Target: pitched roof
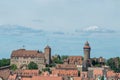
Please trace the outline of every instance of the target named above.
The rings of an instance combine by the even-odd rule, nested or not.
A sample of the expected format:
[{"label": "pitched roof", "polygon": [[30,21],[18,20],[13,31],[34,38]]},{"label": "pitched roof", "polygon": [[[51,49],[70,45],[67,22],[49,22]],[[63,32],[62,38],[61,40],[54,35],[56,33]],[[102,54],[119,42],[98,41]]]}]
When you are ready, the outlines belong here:
[{"label": "pitched roof", "polygon": [[67,64],[69,65],[65,64],[57,64],[56,67],[58,69],[77,69],[77,66],[72,64]]},{"label": "pitched roof", "polygon": [[82,80],[82,78],[80,77],[74,77],[73,76],[74,80]]},{"label": "pitched roof", "polygon": [[46,76],[34,76],[31,78],[23,78],[20,80],[63,80],[63,78],[62,77],[58,77]]},{"label": "pitched roof", "polygon": [[44,54],[39,52],[40,51],[34,50],[30,50],[20,49],[18,50],[14,50],[11,55],[11,57],[44,57]]},{"label": "pitched roof", "polygon": [[50,46],[48,45],[44,48],[46,49],[50,49]]},{"label": "pitched roof", "polygon": [[103,76],[103,70],[101,69],[94,69],[93,72],[94,76]]},{"label": "pitched roof", "polygon": [[70,64],[81,65],[82,63],[82,56],[69,56],[67,59],[69,63]]},{"label": "pitched roof", "polygon": [[4,70],[0,70],[0,77],[1,77],[6,80],[7,80],[8,76],[9,78],[10,70],[8,69],[2,69]]},{"label": "pitched roof", "polygon": [[115,77],[116,75],[117,74],[113,71],[107,71],[107,77]]},{"label": "pitched roof", "polygon": [[9,75],[8,80],[15,80],[17,78],[17,74],[12,74],[14,75]]},{"label": "pitched roof", "polygon": [[55,70],[53,70],[52,73],[53,75],[64,76],[73,76],[77,77],[78,75],[78,70],[66,70],[60,69],[62,70],[57,69]]},{"label": "pitched roof", "polygon": [[35,76],[39,75],[39,70],[18,70],[14,73],[21,74],[21,76]]}]

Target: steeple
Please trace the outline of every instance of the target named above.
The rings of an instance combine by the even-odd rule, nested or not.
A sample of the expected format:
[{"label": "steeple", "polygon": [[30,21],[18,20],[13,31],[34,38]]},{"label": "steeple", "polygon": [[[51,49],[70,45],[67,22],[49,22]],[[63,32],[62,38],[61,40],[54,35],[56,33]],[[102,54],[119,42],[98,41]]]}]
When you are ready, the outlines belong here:
[{"label": "steeple", "polygon": [[90,49],[91,48],[88,41],[86,41],[84,48],[85,49]]},{"label": "steeple", "polygon": [[47,49],[51,49],[49,45],[48,45],[44,48]]},{"label": "steeple", "polygon": [[89,46],[89,42],[87,40],[85,44],[87,46]]}]

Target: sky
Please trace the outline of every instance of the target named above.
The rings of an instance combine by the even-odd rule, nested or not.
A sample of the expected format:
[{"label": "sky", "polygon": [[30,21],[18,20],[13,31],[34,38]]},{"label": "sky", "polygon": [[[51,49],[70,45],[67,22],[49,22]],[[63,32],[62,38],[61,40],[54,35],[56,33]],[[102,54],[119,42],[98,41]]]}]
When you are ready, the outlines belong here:
[{"label": "sky", "polygon": [[85,41],[89,41],[91,48],[91,57],[99,57],[101,56],[105,58],[120,56],[119,42],[120,40],[120,10],[120,0],[0,0],[0,58],[10,58],[10,56],[13,50],[16,50],[24,47],[25,49],[32,50],[37,50],[44,51],[44,46],[49,45],[52,49],[52,55],[58,54],[61,55],[76,55],[83,56],[83,48]]}]

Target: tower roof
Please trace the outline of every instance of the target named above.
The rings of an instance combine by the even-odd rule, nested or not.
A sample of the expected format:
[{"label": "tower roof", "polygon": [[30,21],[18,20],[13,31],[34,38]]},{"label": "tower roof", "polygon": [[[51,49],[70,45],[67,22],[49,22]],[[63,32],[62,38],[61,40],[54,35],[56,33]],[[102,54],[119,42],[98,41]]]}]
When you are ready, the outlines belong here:
[{"label": "tower roof", "polygon": [[48,45],[44,48],[46,49],[50,49],[50,46]]},{"label": "tower roof", "polygon": [[87,46],[89,46],[89,42],[87,40],[85,44]]},{"label": "tower roof", "polygon": [[91,47],[90,48],[89,43],[90,42],[86,41],[84,48],[86,48],[90,49]]}]

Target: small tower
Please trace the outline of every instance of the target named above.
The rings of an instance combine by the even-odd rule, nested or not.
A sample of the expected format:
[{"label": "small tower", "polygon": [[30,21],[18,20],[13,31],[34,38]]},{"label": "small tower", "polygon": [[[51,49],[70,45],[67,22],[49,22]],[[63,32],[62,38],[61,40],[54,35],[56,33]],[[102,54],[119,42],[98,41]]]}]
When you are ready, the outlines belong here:
[{"label": "small tower", "polygon": [[46,60],[46,64],[50,64],[51,62],[51,48],[47,45],[44,49],[45,58]]},{"label": "small tower", "polygon": [[85,44],[84,49],[83,47],[84,51],[84,61],[89,60],[90,59],[90,55],[91,47],[89,45],[88,40]]}]

